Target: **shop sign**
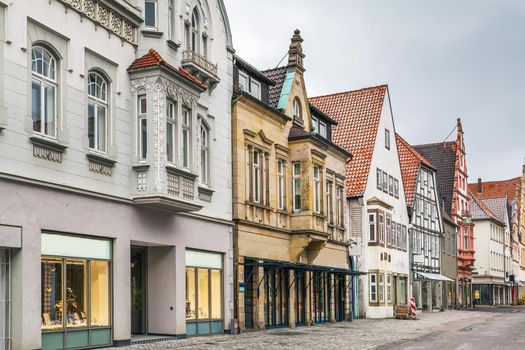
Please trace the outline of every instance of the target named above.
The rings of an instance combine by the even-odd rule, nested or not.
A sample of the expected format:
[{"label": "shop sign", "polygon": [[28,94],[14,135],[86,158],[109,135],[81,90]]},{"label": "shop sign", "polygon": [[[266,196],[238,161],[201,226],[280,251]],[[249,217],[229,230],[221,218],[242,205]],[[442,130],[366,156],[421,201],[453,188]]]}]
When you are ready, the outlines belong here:
[{"label": "shop sign", "polygon": [[240,282],[239,287],[239,292],[245,292],[245,284],[244,282]]},{"label": "shop sign", "polygon": [[480,299],[480,292],[479,290],[475,290],[474,293],[475,300],[476,299]]}]

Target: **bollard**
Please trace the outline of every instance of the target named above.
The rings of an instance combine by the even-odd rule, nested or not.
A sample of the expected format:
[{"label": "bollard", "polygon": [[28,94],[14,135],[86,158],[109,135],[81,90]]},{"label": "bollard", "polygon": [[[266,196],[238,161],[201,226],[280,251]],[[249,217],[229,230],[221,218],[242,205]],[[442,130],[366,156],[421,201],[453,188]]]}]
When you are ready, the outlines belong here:
[{"label": "bollard", "polygon": [[413,297],[411,297],[410,300],[410,306],[411,314],[411,318],[415,320],[417,315],[416,310],[417,310],[415,298]]}]

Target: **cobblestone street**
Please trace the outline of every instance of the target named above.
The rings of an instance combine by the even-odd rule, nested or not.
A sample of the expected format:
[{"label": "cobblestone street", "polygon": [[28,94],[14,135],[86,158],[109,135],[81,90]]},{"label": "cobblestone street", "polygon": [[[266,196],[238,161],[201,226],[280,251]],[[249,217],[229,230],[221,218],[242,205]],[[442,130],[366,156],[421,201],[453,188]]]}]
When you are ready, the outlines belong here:
[{"label": "cobblestone street", "polygon": [[418,315],[418,320],[381,319],[377,320],[368,319],[336,324],[327,324],[311,327],[307,327],[275,329],[262,332],[245,333],[238,336],[225,335],[193,338],[159,343],[130,346],[121,349],[126,350],[166,349],[253,349],[326,349],[330,348],[349,349],[390,349],[409,342],[414,343],[447,332],[465,332],[492,320],[508,317],[518,312],[523,322],[523,309],[512,308],[487,309],[472,311],[449,311],[438,313]]}]

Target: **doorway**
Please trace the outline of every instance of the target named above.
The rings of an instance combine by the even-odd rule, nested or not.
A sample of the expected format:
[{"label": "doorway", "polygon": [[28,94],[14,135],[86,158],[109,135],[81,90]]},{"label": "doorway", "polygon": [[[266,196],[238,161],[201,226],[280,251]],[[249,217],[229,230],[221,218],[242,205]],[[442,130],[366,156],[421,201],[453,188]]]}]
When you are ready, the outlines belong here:
[{"label": "doorway", "polygon": [[146,272],[147,248],[139,247],[131,247],[130,262],[131,277],[130,281],[131,291],[131,334],[146,334],[147,332],[146,328],[147,314],[147,279]]}]

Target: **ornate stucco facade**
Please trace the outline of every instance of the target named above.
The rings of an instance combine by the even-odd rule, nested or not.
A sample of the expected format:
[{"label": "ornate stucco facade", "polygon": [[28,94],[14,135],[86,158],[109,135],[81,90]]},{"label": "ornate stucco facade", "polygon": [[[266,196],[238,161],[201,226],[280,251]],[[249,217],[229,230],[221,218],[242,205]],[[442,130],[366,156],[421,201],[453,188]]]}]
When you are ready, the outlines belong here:
[{"label": "ornate stucco facade", "polygon": [[331,143],[328,135],[315,132],[312,120],[323,120],[324,116],[309,107],[304,81],[303,57],[299,32],[295,32],[290,47],[288,65],[262,73],[237,57],[235,82],[238,93],[234,96],[232,114],[233,164],[233,197],[235,280],[236,315],[241,329],[261,329],[279,326],[309,325],[318,322],[343,320],[349,318],[348,287],[350,281],[347,252],[348,242],[344,197],[345,165],[350,155]]}]

